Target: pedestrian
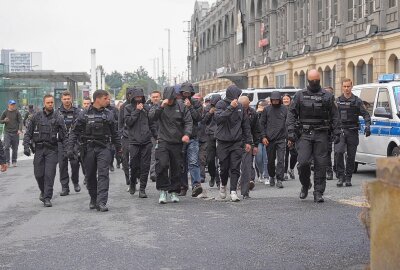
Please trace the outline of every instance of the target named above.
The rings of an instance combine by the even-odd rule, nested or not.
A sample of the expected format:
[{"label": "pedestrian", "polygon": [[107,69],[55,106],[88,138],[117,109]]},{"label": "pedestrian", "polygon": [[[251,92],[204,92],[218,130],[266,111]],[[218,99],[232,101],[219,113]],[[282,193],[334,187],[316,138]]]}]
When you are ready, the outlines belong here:
[{"label": "pedestrian", "polygon": [[221,184],[220,189],[220,199],[226,199],[226,187],[228,182],[228,178],[230,178],[230,191],[231,201],[236,202],[241,201],[237,195],[237,189],[240,172],[241,161],[244,152],[250,152],[251,150],[252,139],[250,129],[250,124],[247,115],[244,111],[243,106],[237,101],[242,92],[236,85],[230,85],[226,91],[226,96],[224,100],[220,100],[216,105],[215,117],[216,127],[215,136],[217,140],[217,155],[219,160]]},{"label": "pedestrian", "polygon": [[[331,140],[328,144],[328,157],[327,172],[326,170],[327,176],[327,180],[333,180],[333,168],[335,168],[336,168],[336,163],[337,157],[336,159],[337,154],[334,153],[334,160],[333,167],[332,166],[332,159],[333,145],[334,136],[331,134],[329,134],[331,139]],[[330,86],[326,87],[325,86],[325,90],[329,92],[334,96],[335,96],[334,89]],[[336,169],[335,170],[336,172]]]},{"label": "pedestrian", "polygon": [[[260,141],[258,147],[258,151],[256,156],[255,159],[255,166],[258,179],[258,182],[267,184],[269,185],[268,163],[268,158],[266,148],[260,139]],[[259,125],[260,123],[260,131],[261,129],[261,125],[260,121],[261,119],[262,113],[264,110],[264,108],[268,106],[266,100],[261,100],[257,102],[256,109]]]},{"label": "pedestrian", "polygon": [[3,172],[7,171],[8,167],[6,161],[4,151],[4,147],[2,142],[0,139],[0,171]]},{"label": "pedestrian", "polygon": [[34,107],[31,103],[29,106],[28,104],[28,112],[27,110],[24,116],[23,123],[23,124],[25,128],[27,127],[28,123],[32,117],[35,112]]},{"label": "pedestrian", "polygon": [[10,167],[10,147],[12,150],[12,156],[11,158],[12,166],[15,167],[17,166],[17,160],[19,141],[19,137],[22,133],[22,127],[23,121],[20,112],[16,109],[16,100],[8,100],[8,107],[2,114],[0,118],[0,123],[4,124],[4,146],[6,162],[8,167]]},{"label": "pedestrian", "polygon": [[206,126],[205,132],[207,136],[207,164],[208,172],[210,176],[209,186],[212,187],[217,183],[218,190],[220,187],[220,180],[218,166],[217,154],[216,150],[217,146],[217,141],[215,137],[215,131],[217,126],[216,123],[215,118],[216,104],[221,100],[221,96],[218,94],[213,94],[210,98],[210,103],[205,108],[203,114],[202,124]]},{"label": "pedestrian", "polygon": [[[198,131],[199,149],[199,163],[200,169],[201,183],[205,183],[206,177],[207,156],[207,145],[208,137],[206,133],[206,126],[201,120],[198,124],[198,128],[199,132]],[[200,95],[196,94],[192,97],[199,101],[204,111],[204,104],[203,99]]]},{"label": "pedestrian", "polygon": [[[290,147],[286,144],[285,163],[284,180],[288,180],[289,178],[293,180],[295,179],[294,169],[297,163],[297,152],[295,146]],[[283,105],[287,108],[289,108],[292,101],[292,97],[288,94],[284,94],[282,99]],[[290,159],[289,157],[290,154]]]},{"label": "pedestrian", "polygon": [[[113,118],[118,128],[118,126],[119,110],[115,107],[115,103],[111,104],[111,99],[108,99],[108,104],[106,107],[108,110],[112,112]],[[117,158],[115,146],[114,145],[110,145],[111,149],[110,148],[112,157],[110,161],[109,168],[110,171],[113,172],[115,171],[114,162],[114,158]]]},{"label": "pedestrian", "polygon": [[199,130],[199,124],[202,118],[202,114],[203,108],[202,104],[196,99],[192,97],[195,94],[193,85],[190,83],[183,83],[180,87],[180,94],[182,97],[182,101],[189,112],[192,118],[193,123],[192,132],[190,136],[190,140],[188,144],[184,146],[184,172],[182,176],[181,191],[180,196],[185,196],[188,188],[188,173],[190,174],[192,190],[192,197],[196,197],[202,193],[203,191],[201,184],[201,179],[199,159],[199,140],[198,136]]},{"label": "pedestrian", "polygon": [[[157,134],[155,138],[152,138],[152,150],[151,157],[150,174],[150,178],[152,182],[156,182],[155,162],[155,148],[157,144]],[[161,103],[161,92],[157,90],[155,90],[151,93],[150,98],[150,100],[148,102],[149,106],[151,107],[155,105],[160,105]],[[158,121],[153,122],[153,124],[155,125],[155,129],[157,133],[158,131]]]},{"label": "pedestrian", "polygon": [[276,179],[276,188],[283,188],[282,182],[284,179],[284,160],[286,148],[286,144],[287,132],[286,128],[287,110],[286,106],[282,106],[282,101],[280,91],[272,91],[270,99],[272,105],[265,108],[261,116],[260,123],[262,132],[262,142],[267,147],[268,161],[268,169],[270,186],[275,186],[275,177]]},{"label": "pedestrian", "polygon": [[[343,183],[347,187],[352,186],[351,180],[354,169],[355,159],[358,143],[359,145],[359,131],[360,127],[359,120],[359,116],[362,116],[365,122],[364,134],[368,138],[371,134],[370,128],[371,122],[371,118],[364,105],[363,101],[352,93],[353,84],[351,79],[344,79],[342,82],[342,95],[335,100],[338,108],[341,124],[342,131],[340,137],[340,142],[335,145],[335,151],[337,154],[337,166],[336,168],[339,179],[337,183],[337,187],[343,187]],[[344,163],[344,153],[347,153],[346,163]]]},{"label": "pedestrian", "polygon": [[184,171],[183,164],[183,155],[182,151],[184,143],[188,144],[190,140],[190,136],[192,132],[193,122],[190,112],[182,101],[176,99],[176,93],[174,87],[165,87],[163,94],[163,102],[159,105],[154,105],[150,110],[150,121],[158,121],[159,126],[158,135],[158,143],[156,147],[156,187],[160,192],[159,203],[163,204],[167,203],[167,193],[170,193],[172,202],[179,202],[178,194],[181,186],[181,175]]},{"label": "pedestrian", "polygon": [[125,124],[124,115],[124,111],[125,106],[131,105],[132,95],[135,89],[134,87],[128,87],[126,91],[126,96],[125,94],[126,101],[121,105],[119,113],[118,122],[118,131],[121,138],[122,150],[122,157],[121,155],[122,166],[126,182],[127,187],[127,192],[130,192],[130,188],[131,178],[136,185],[136,179],[130,172],[130,167],[129,163],[130,159],[129,152],[129,133],[128,128]]},{"label": "pedestrian", "polygon": [[305,199],[308,195],[308,191],[311,187],[311,172],[310,163],[312,157],[314,161],[314,202],[322,203],[324,200],[323,196],[326,186],[326,168],[328,156],[329,128],[335,136],[335,141],[338,140],[340,133],[340,126],[337,107],[332,94],[322,89],[320,83],[320,74],[316,69],[308,71],[308,85],[306,89],[298,91],[295,95],[289,109],[287,120],[288,132],[288,146],[292,147],[295,142],[298,154],[298,168],[300,181],[302,185],[300,195],[300,199]]},{"label": "pedestrian", "polygon": [[[74,159],[68,159],[62,143],[59,143],[59,173],[60,181],[62,189],[60,196],[68,196],[70,191],[69,186],[70,177],[68,171],[68,163],[70,164],[71,170],[71,180],[73,184],[75,192],[80,192],[81,188],[79,184],[79,168],[80,166],[78,156],[79,148],[79,144],[76,144],[74,148]],[[61,99],[62,105],[57,109],[63,118],[67,131],[67,138],[71,127],[73,123],[76,119],[78,115],[81,110],[74,106],[73,107],[71,94],[68,90],[61,93]]]},{"label": "pedestrian", "polygon": [[51,207],[52,205],[51,201],[53,194],[53,190],[54,182],[58,160],[58,143],[63,144],[60,149],[64,151],[65,141],[67,133],[63,117],[58,112],[54,110],[54,97],[51,95],[45,95],[43,99],[44,107],[42,111],[35,113],[28,125],[23,142],[24,150],[24,154],[29,157],[33,151],[34,157],[33,163],[34,167],[34,174],[40,190],[39,200],[42,201],[45,207]]},{"label": "pedestrian", "polygon": [[[132,93],[131,104],[124,106],[124,121],[128,131],[129,150],[130,162],[130,170],[132,175],[136,175],[140,178],[139,198],[147,198],[145,190],[146,188],[150,167],[152,143],[151,142],[152,137],[156,136],[155,128],[149,118],[150,105],[145,104],[146,102],[143,89],[139,88],[135,88]],[[130,194],[135,194],[136,190],[136,180],[131,179],[130,184]]]},{"label": "pedestrian", "polygon": [[83,102],[82,109],[86,110],[90,107],[91,103],[91,99],[89,97],[85,97],[83,100]]},{"label": "pedestrian", "polygon": [[253,166],[254,161],[254,157],[258,152],[258,146],[260,142],[261,132],[259,119],[256,110],[250,106],[250,99],[246,96],[241,96],[238,101],[241,104],[246,115],[249,120],[252,138],[252,147],[251,151],[244,153],[242,157],[241,168],[240,184],[241,194],[244,200],[250,198],[249,194],[251,190],[255,187],[255,170]]},{"label": "pedestrian", "polygon": [[109,104],[109,93],[104,90],[96,90],[93,94],[93,103],[88,109],[80,112],[70,131],[67,148],[67,154],[69,158],[74,156],[73,150],[79,136],[82,141],[84,149],[83,160],[85,165],[87,182],[87,187],[90,197],[89,208],[104,212],[108,211],[107,203],[108,199],[109,183],[109,165],[112,159],[110,143],[114,144],[117,154],[121,154],[121,144],[117,126],[115,119],[114,113],[106,108]]}]

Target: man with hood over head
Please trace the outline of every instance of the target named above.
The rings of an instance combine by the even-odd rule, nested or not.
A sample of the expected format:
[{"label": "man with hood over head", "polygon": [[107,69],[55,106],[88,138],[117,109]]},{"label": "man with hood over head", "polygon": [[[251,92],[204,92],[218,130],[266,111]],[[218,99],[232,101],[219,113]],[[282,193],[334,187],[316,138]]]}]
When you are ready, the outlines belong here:
[{"label": "man with hood over head", "polygon": [[[131,104],[124,106],[124,120],[128,133],[130,164],[131,174],[139,177],[140,181],[139,198],[148,198],[145,191],[150,168],[152,143],[150,139],[156,135],[155,127],[149,119],[149,115],[150,106],[146,102],[143,89],[139,88],[133,89]],[[130,194],[135,194],[136,190],[136,180],[131,178],[130,185]]]},{"label": "man with hood over head", "polygon": [[237,195],[237,186],[240,173],[240,167],[243,154],[244,153],[243,148],[244,146],[246,152],[251,151],[252,138],[250,130],[250,125],[249,120],[242,106],[238,101],[241,91],[237,86],[232,85],[227,88],[225,100],[220,100],[216,105],[215,117],[216,125],[215,137],[217,140],[217,154],[220,165],[220,176],[221,180],[220,193],[221,200],[226,198],[226,186],[228,181],[228,177],[230,177],[230,189],[231,201],[236,202],[240,201]]},{"label": "man with hood over head", "polygon": [[[284,161],[286,149],[286,140],[287,136],[286,123],[287,115],[288,111],[286,106],[282,106],[282,101],[280,91],[273,91],[270,98],[271,102],[271,106],[266,107],[262,113],[260,119],[262,134],[262,142],[267,147],[268,163],[268,170],[270,177],[270,186],[275,186],[275,177],[277,181],[276,184],[277,188],[283,188],[282,182],[284,179]],[[277,159],[277,167],[275,165]]]},{"label": "man with hood over head", "polygon": [[155,105],[151,107],[149,115],[151,121],[158,121],[159,125],[158,136],[158,145],[156,148],[156,187],[160,192],[159,203],[163,204],[167,203],[167,193],[171,193],[171,202],[179,202],[178,194],[180,191],[181,181],[180,181],[183,170],[183,157],[182,155],[183,143],[189,143],[192,132],[193,122],[190,112],[185,106],[182,101],[176,99],[176,93],[174,87],[165,87],[163,94],[163,102],[159,105]]}]

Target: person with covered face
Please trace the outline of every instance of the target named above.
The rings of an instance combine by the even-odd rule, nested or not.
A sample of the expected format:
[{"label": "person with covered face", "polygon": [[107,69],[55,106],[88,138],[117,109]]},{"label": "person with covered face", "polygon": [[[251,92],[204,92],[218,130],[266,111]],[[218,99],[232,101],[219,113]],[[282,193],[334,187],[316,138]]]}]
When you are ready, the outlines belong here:
[{"label": "person with covered face", "polygon": [[[152,145],[151,138],[156,136],[155,128],[149,118],[149,114],[150,106],[145,103],[146,102],[143,89],[139,88],[133,89],[131,102],[132,103],[124,107],[124,120],[127,128],[129,145],[130,165],[131,174],[139,177],[140,181],[139,194],[139,198],[148,198],[145,191],[150,168],[151,154]],[[130,194],[135,194],[136,190],[136,181],[131,179],[130,184]]]},{"label": "person with covered face", "polygon": [[[279,91],[273,91],[270,98],[271,102],[271,106],[266,107],[263,112],[260,119],[262,134],[262,142],[267,147],[268,161],[268,170],[270,178],[269,181],[271,186],[275,186],[278,188],[283,188],[282,182],[284,179],[284,162],[286,147],[286,141],[287,133],[286,126],[287,110],[286,106],[282,106],[281,95]],[[276,177],[276,183],[274,182]]]},{"label": "person with covered face", "polygon": [[330,141],[329,135],[331,130],[335,137],[335,141],[340,140],[340,126],[337,107],[334,98],[332,94],[322,89],[320,83],[320,74],[316,69],[308,71],[308,85],[306,89],[298,91],[295,95],[289,109],[287,120],[288,132],[288,146],[292,147],[296,141],[296,147],[298,154],[298,168],[300,181],[302,185],[300,195],[300,199],[305,199],[308,195],[308,191],[311,187],[311,169],[310,165],[312,158],[314,161],[314,202],[320,203],[324,202],[323,196],[326,186],[326,168],[328,161],[328,145]]},{"label": "person with covered face", "polygon": [[[193,121],[193,126],[192,131],[189,142],[184,153],[187,156],[184,156],[185,171],[182,178],[182,189],[188,189],[188,181],[187,172],[189,172],[191,180],[192,188],[192,197],[196,197],[201,194],[203,190],[201,184],[201,175],[199,159],[199,139],[198,135],[200,130],[199,123],[202,118],[203,105],[196,99],[192,97],[195,93],[192,83],[183,83],[180,88],[180,93],[182,101],[184,104],[187,111],[189,111],[191,117]],[[186,195],[186,190],[183,190],[180,195]]]},{"label": "person with covered face", "polygon": [[[296,164],[297,164],[297,152],[294,146],[290,147],[290,149],[287,145],[286,149],[285,158],[285,169],[284,180],[292,179],[295,179],[294,169]],[[287,107],[288,109],[292,101],[292,97],[288,94],[284,94],[282,99],[283,105]],[[290,153],[290,157],[289,159],[289,155]]]},{"label": "person with covered face", "polygon": [[220,189],[220,199],[226,199],[226,188],[228,181],[229,176],[230,178],[230,191],[231,201],[236,202],[240,201],[236,191],[240,174],[240,167],[243,153],[251,151],[252,138],[250,130],[250,123],[248,117],[238,99],[242,92],[236,85],[232,85],[227,88],[225,99],[219,101],[216,105],[215,117],[216,127],[215,136],[217,140],[217,155],[219,160],[221,184]]},{"label": "person with covered face", "polygon": [[250,124],[252,138],[253,142],[252,147],[252,151],[244,153],[242,158],[241,171],[241,194],[244,200],[250,198],[249,193],[254,188],[255,184],[255,170],[253,166],[254,157],[258,152],[258,145],[260,141],[260,135],[261,135],[259,119],[256,110],[250,106],[250,99],[246,96],[241,96],[239,99],[239,103],[241,104],[246,115],[249,120]]},{"label": "person with covered face", "polygon": [[221,100],[221,96],[219,94],[215,94],[210,97],[210,101],[204,110],[203,115],[202,123],[206,126],[205,132],[208,137],[207,144],[207,166],[210,177],[209,186],[213,188],[216,183],[218,188],[220,188],[220,179],[218,169],[217,152],[216,154],[217,148],[217,142],[215,136],[215,132],[217,125],[215,119],[216,104]]},{"label": "person with covered face", "polygon": [[192,133],[193,121],[190,112],[182,101],[176,99],[177,94],[174,87],[165,87],[163,94],[163,101],[160,106],[158,104],[151,107],[149,115],[151,121],[158,121],[159,126],[158,135],[158,144],[156,148],[156,187],[160,192],[159,203],[163,204],[167,203],[167,193],[171,194],[170,198],[172,202],[179,202],[178,194],[181,186],[181,175],[183,171],[183,154],[182,156],[183,143],[188,144]]}]

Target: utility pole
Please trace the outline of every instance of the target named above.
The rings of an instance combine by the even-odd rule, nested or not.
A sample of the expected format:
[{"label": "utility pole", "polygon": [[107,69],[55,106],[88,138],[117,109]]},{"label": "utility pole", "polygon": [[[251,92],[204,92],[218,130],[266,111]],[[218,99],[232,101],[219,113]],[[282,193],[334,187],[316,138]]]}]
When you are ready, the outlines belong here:
[{"label": "utility pole", "polygon": [[[164,79],[165,72],[164,65],[164,48],[160,48],[161,50],[161,76],[159,76],[163,78],[161,79]],[[161,82],[164,84],[164,81]]]},{"label": "utility pole", "polygon": [[171,55],[170,38],[170,29],[168,28],[164,29],[168,32],[168,84],[170,85],[172,84],[171,77]]},{"label": "utility pole", "polygon": [[188,83],[190,80],[191,63],[190,58],[190,48],[191,30],[191,21],[184,21],[184,23],[187,23],[187,30],[184,30],[185,33],[187,33],[188,48],[187,61],[187,77]]}]

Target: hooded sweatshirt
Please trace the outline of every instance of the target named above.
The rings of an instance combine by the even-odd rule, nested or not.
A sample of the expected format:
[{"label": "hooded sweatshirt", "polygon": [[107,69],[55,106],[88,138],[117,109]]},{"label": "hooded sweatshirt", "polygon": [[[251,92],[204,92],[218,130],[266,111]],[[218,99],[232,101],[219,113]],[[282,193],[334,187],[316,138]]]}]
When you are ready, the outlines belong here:
[{"label": "hooded sweatshirt", "polygon": [[207,135],[212,136],[214,137],[215,131],[217,126],[214,118],[214,114],[211,114],[210,112],[211,108],[215,108],[216,104],[221,100],[221,96],[218,94],[216,94],[211,96],[210,103],[205,109],[203,115],[202,123],[207,126],[205,131]]}]

